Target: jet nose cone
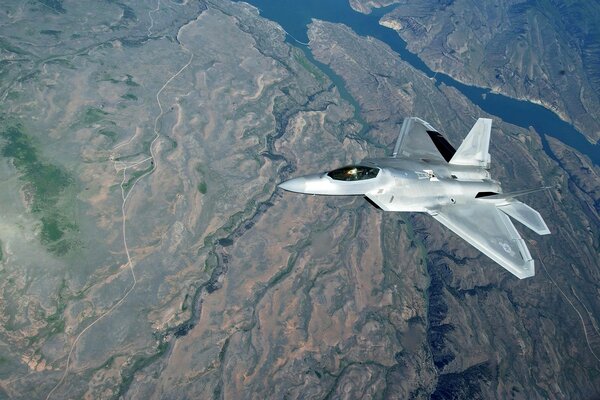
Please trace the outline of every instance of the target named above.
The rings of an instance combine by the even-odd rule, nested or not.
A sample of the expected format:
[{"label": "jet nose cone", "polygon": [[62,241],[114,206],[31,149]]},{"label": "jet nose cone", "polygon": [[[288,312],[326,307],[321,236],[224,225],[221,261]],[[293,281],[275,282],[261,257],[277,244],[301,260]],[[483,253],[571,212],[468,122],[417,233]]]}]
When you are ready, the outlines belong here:
[{"label": "jet nose cone", "polygon": [[278,185],[281,189],[288,191],[299,193],[304,193],[306,188],[306,179],[302,177],[298,178],[296,178],[288,180]]}]

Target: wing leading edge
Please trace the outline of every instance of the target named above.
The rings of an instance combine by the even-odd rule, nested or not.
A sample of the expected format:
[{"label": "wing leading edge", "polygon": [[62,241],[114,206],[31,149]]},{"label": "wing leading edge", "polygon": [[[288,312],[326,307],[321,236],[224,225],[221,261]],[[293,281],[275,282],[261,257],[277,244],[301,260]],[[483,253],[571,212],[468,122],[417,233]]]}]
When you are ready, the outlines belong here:
[{"label": "wing leading edge", "polygon": [[508,216],[491,204],[469,204],[467,205],[453,205],[429,212],[435,219],[447,227],[520,279],[535,275],[534,262],[524,241],[521,237]]},{"label": "wing leading edge", "polygon": [[455,154],[456,151],[448,141],[427,122],[417,117],[410,117],[404,119],[401,129],[396,142],[392,157],[396,157],[433,160],[449,162]]}]

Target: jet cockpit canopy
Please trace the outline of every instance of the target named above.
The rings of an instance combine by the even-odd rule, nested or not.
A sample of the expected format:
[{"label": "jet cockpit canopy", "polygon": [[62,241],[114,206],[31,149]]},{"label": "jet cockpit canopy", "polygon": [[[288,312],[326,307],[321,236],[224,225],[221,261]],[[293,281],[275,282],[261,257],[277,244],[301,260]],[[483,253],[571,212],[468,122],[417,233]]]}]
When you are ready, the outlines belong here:
[{"label": "jet cockpit canopy", "polygon": [[357,165],[350,165],[352,166],[347,166],[328,172],[327,175],[331,178],[335,180],[342,181],[357,181],[375,178],[379,172],[379,168]]}]

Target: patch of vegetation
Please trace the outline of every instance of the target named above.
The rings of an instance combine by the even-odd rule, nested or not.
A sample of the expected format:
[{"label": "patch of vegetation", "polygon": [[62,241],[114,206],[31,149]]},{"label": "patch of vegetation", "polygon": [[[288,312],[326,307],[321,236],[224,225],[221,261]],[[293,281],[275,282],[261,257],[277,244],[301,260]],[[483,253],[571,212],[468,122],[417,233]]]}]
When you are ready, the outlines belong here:
[{"label": "patch of vegetation", "polygon": [[97,132],[100,134],[104,136],[105,136],[111,140],[111,142],[115,142],[118,136],[116,132],[109,130],[105,129],[101,129]]},{"label": "patch of vegetation", "polygon": [[87,125],[91,125],[99,122],[103,120],[108,113],[98,108],[91,107],[87,107],[85,111],[82,120],[83,123]]},{"label": "patch of vegetation", "polygon": [[135,13],[133,9],[127,5],[121,4],[121,6],[123,10],[123,17],[121,17],[125,20],[136,20],[137,18]]},{"label": "patch of vegetation", "polygon": [[3,256],[2,243],[0,240],[0,262],[4,261],[3,260]]},{"label": "patch of vegetation", "polygon": [[51,335],[64,332],[65,328],[65,323],[62,317],[62,309],[61,311],[51,315],[46,318],[47,325],[44,330],[45,331],[42,336],[46,337]]},{"label": "patch of vegetation", "polygon": [[99,367],[94,370],[95,371],[101,370],[102,369],[106,369],[106,370],[110,369],[116,357],[115,355],[112,355]]},{"label": "patch of vegetation", "polygon": [[197,186],[197,190],[202,194],[206,194],[207,192],[207,184],[205,180],[202,180],[207,171],[205,167],[200,163],[197,163],[195,167],[196,171],[199,173],[200,177],[200,182]]},{"label": "patch of vegetation", "polygon": [[47,63],[48,65],[53,64],[62,66],[62,67],[74,70],[75,68],[75,66],[68,60],[60,58],[56,58],[58,59],[49,60]]},{"label": "patch of vegetation", "polygon": [[64,255],[72,248],[75,242],[67,239],[66,232],[77,230],[77,225],[69,220],[64,214],[61,202],[61,197],[67,189],[73,185],[73,181],[67,172],[57,166],[43,162],[39,157],[30,137],[25,134],[21,125],[17,124],[8,127],[0,132],[0,155],[12,159],[13,165],[20,174],[20,178],[26,182],[23,189],[32,213],[39,217],[41,224],[41,242],[47,246],[48,250],[58,255]]},{"label": "patch of vegetation", "polygon": [[41,238],[43,243],[49,243],[57,241],[64,236],[64,232],[61,228],[57,220],[53,218],[43,217],[41,220],[42,222]]},{"label": "patch of vegetation", "polygon": [[127,194],[131,189],[136,182],[143,176],[150,173],[154,170],[154,165],[153,161],[151,161],[149,166],[146,168],[142,170],[138,170],[132,173],[130,178],[124,183],[122,185],[123,190]]},{"label": "patch of vegetation", "polygon": [[121,373],[122,382],[119,386],[118,391],[114,398],[121,398],[124,393],[128,390],[133,380],[135,373],[145,368],[153,363],[161,357],[167,350],[169,346],[168,342],[161,338],[158,345],[155,353],[151,355],[137,355],[133,357],[130,367]]},{"label": "patch of vegetation", "polygon": [[63,6],[63,1],[61,0],[38,0],[39,2],[40,3],[54,11],[54,12],[63,14],[67,12],[66,11]]},{"label": "patch of vegetation", "polygon": [[127,94],[121,96],[122,99],[129,100],[137,100],[138,98],[137,96],[131,93],[127,93]]},{"label": "patch of vegetation", "polygon": [[0,133],[0,137],[5,140],[0,153],[3,157],[11,158],[16,169],[24,175],[25,180],[31,183],[34,191],[33,208],[34,212],[40,212],[47,203],[55,204],[59,193],[72,183],[68,174],[61,169],[53,165],[44,163],[39,160],[35,149],[29,137],[22,132],[22,127],[18,125],[16,126],[10,126]]},{"label": "patch of vegetation", "polygon": [[211,251],[208,255],[206,259],[204,265],[204,271],[212,274],[213,271],[219,266],[219,262],[217,257],[215,253]]},{"label": "patch of vegetation", "polygon": [[183,301],[181,305],[181,311],[186,311],[189,307],[189,300],[190,298],[189,294],[186,293]]},{"label": "patch of vegetation", "polygon": [[140,85],[136,82],[133,80],[133,76],[129,74],[126,74],[125,77],[114,78],[107,73],[108,72],[103,72],[99,78],[98,79],[99,82],[110,82],[116,84],[120,84],[125,83],[127,86],[132,87],[139,87]]},{"label": "patch of vegetation", "polygon": [[132,76],[128,74],[126,75],[127,77],[125,81],[125,84],[132,87],[136,87],[140,86],[139,84],[134,81]]},{"label": "patch of vegetation", "polygon": [[293,58],[304,68],[311,74],[315,77],[320,84],[323,84],[326,80],[320,70],[307,59],[302,51],[297,51]]},{"label": "patch of vegetation", "polygon": [[12,61],[10,60],[0,60],[0,79],[5,76],[8,75],[9,71],[9,68],[12,63]]},{"label": "patch of vegetation", "polygon": [[121,81],[110,76],[108,73],[104,72],[97,80],[99,82],[110,82],[116,84],[121,83]]},{"label": "patch of vegetation", "polygon": [[27,51],[19,47],[12,44],[8,41],[4,39],[0,38],[0,48],[1,48],[9,52],[11,52],[20,55],[28,55],[31,54]]},{"label": "patch of vegetation", "polygon": [[34,338],[30,338],[30,345],[34,343],[41,338],[45,338],[59,333],[63,333],[65,329],[64,312],[66,308],[68,298],[67,293],[67,283],[64,278],[58,290],[58,297],[56,301],[56,311],[49,315],[41,316],[45,319],[46,324]]},{"label": "patch of vegetation", "polygon": [[59,30],[41,30],[39,34],[52,36],[56,38],[63,32]]},{"label": "patch of vegetation", "polygon": [[154,169],[154,165],[152,161],[151,161],[149,166],[143,170],[135,171],[131,174],[131,178],[123,185],[125,186],[131,186],[135,182],[141,177],[149,173]]}]

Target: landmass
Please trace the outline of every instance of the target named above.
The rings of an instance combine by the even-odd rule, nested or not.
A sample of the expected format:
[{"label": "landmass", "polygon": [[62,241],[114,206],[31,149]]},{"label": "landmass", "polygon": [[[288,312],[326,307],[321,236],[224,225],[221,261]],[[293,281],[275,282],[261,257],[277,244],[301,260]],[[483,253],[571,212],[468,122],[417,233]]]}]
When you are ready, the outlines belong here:
[{"label": "landmass", "polygon": [[402,0],[349,0],[350,6],[355,10],[362,13],[367,14],[371,13],[373,8],[380,8],[389,6],[398,3]]},{"label": "landmass", "polygon": [[[599,383],[593,371],[597,370],[600,339],[593,309],[599,309],[595,296],[598,268],[596,257],[598,224],[598,168],[586,161],[584,175],[577,168],[579,159],[568,163],[551,159],[543,150],[538,133],[507,124],[495,118],[491,139],[492,176],[505,183],[505,192],[525,187],[551,186],[548,193],[532,196],[530,201],[548,218],[553,235],[541,238],[524,229],[520,231],[533,248],[532,253],[536,261],[536,279],[528,281],[501,278],[506,273],[455,235],[440,227],[430,217],[417,214],[408,217],[416,244],[423,246],[427,269],[421,272],[429,284],[425,292],[415,291],[413,280],[406,279],[402,261],[397,262],[397,280],[390,279],[398,288],[400,302],[414,303],[425,297],[426,308],[416,310],[406,326],[396,327],[403,350],[396,355],[397,366],[394,387],[404,397],[419,397],[427,387],[431,398],[478,398],[551,397],[556,393],[570,393],[583,397],[597,393]],[[309,28],[310,46],[318,60],[327,64],[345,79],[348,91],[359,101],[364,118],[371,126],[372,141],[392,144],[402,115],[419,115],[440,129],[455,144],[459,143],[477,117],[487,116],[454,88],[438,85],[405,62],[386,45],[374,39],[360,37],[343,25],[314,21]],[[429,372],[410,379],[403,379],[404,369]],[[392,249],[382,249],[383,260],[398,256]],[[427,334],[417,337],[408,327],[418,327]],[[419,352],[431,355],[425,359],[418,357]],[[419,351],[407,351],[408,343]],[[559,329],[555,315],[561,315]],[[382,235],[391,234],[382,227]],[[563,345],[571,350],[561,351]]]},{"label": "landmass", "polygon": [[554,111],[563,119],[573,123],[593,144],[600,139],[600,71],[600,33],[595,16],[600,13],[600,4],[593,2],[580,3],[576,2],[568,3],[550,0],[536,3],[507,1],[482,3],[475,7],[467,1],[394,1],[378,2],[359,0],[350,0],[351,7],[360,12],[369,13],[372,7],[382,7],[393,3],[399,5],[381,19],[381,24],[397,31],[407,45],[408,50],[418,55],[432,70],[446,74],[464,83],[487,88],[505,95],[538,103]]},{"label": "landmass", "polygon": [[440,129],[456,146],[481,112],[453,88],[437,85],[375,39],[358,36],[346,27],[315,20],[310,27],[310,52],[342,77],[353,99],[347,99],[301,48],[290,45],[282,28],[248,4],[226,0],[152,3],[72,2],[56,0],[2,5],[0,29],[0,188],[0,397],[20,399],[97,398],[412,398],[588,397],[598,393],[600,342],[598,326],[598,168],[561,143],[550,140],[557,159],[548,158],[538,134],[494,119],[491,172],[512,190],[547,185],[553,189],[531,197],[531,202],[546,218],[553,235],[541,238],[522,230],[538,263],[536,279],[519,281],[426,216],[382,213],[361,198],[294,197],[275,188],[284,179],[389,154],[403,116],[418,115]]}]

